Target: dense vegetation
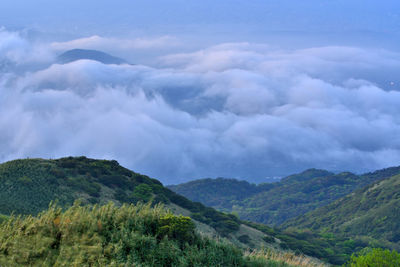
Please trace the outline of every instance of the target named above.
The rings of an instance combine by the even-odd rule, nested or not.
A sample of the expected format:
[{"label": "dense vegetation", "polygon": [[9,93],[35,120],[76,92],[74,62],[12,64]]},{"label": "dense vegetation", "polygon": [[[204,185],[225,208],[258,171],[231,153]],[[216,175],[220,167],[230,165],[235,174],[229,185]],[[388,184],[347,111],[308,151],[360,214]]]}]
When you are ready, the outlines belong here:
[{"label": "dense vegetation", "polygon": [[374,249],[370,250],[366,253],[362,252],[357,255],[353,255],[350,261],[345,266],[352,267],[366,267],[366,266],[399,267],[400,265],[400,254],[395,251],[385,250],[377,248],[379,249]]},{"label": "dense vegetation", "polygon": [[288,266],[287,264],[269,260],[265,258],[245,256],[243,252],[229,244],[218,242],[196,234],[194,225],[189,217],[177,216],[167,212],[160,206],[150,207],[150,205],[124,205],[118,208],[113,204],[92,207],[82,206],[76,204],[65,211],[52,205],[48,210],[41,213],[36,217],[31,216],[23,217],[11,217],[0,225],[0,266],[7,266],[250,266]]},{"label": "dense vegetation", "polygon": [[[260,232],[250,231],[253,235],[241,229],[242,222],[235,216],[231,214],[226,214],[187,199],[162,186],[160,182],[122,167],[115,161],[89,159],[85,157],[70,157],[53,160],[29,159],[11,161],[0,165],[0,214],[36,214],[48,208],[49,203],[54,200],[62,207],[70,207],[76,199],[80,199],[83,204],[105,204],[111,201],[120,206],[124,203],[133,204],[140,202],[150,202],[154,205],[162,203],[170,207],[174,205],[180,207],[179,214],[182,210],[193,219],[209,226],[220,236],[226,237],[237,245],[254,248],[269,245],[263,238],[268,239],[268,235]],[[280,248],[278,244],[271,244],[271,246]]]},{"label": "dense vegetation", "polygon": [[[398,199],[399,185],[397,176],[374,184],[373,189],[356,190],[345,199],[368,190],[367,196],[359,197],[350,204],[344,214],[356,213],[357,202],[364,201],[363,211],[372,215],[361,220],[353,218],[334,219],[340,214],[323,218],[323,214],[315,215],[324,219],[318,220],[307,215],[314,224],[298,221],[293,224],[287,223],[285,229],[272,228],[268,226],[239,220],[235,215],[220,212],[188,199],[164,187],[160,182],[122,167],[116,161],[96,160],[83,157],[69,157],[55,160],[31,159],[11,161],[0,165],[0,215],[0,223],[6,221],[11,234],[4,238],[20,238],[12,227],[19,225],[24,233],[26,224],[43,222],[44,218],[52,213],[58,213],[61,221],[63,216],[68,223],[72,215],[65,215],[77,210],[86,216],[87,223],[91,214],[108,208],[103,207],[87,208],[75,206],[67,211],[77,198],[85,205],[105,204],[112,201],[116,206],[138,204],[147,202],[156,209],[147,206],[148,212],[159,211],[158,205],[161,203],[169,208],[178,207],[178,214],[182,213],[192,218],[174,216],[166,212],[156,222],[163,221],[165,225],[176,224],[185,231],[179,233],[165,226],[160,240],[160,232],[151,232],[152,240],[145,244],[145,248],[156,249],[160,254],[165,247],[172,250],[171,255],[179,258],[184,262],[191,257],[203,257],[198,255],[185,255],[186,251],[175,251],[175,247],[182,248],[183,244],[193,245],[190,238],[197,237],[196,249],[206,252],[208,248],[201,247],[202,242],[217,251],[222,247],[240,260],[241,264],[255,264],[260,261],[265,262],[264,252],[256,252],[246,256],[237,248],[232,247],[232,244],[251,249],[265,247],[292,251],[297,254],[306,254],[337,265],[347,262],[353,253],[368,247],[381,247],[396,248],[397,214],[384,215],[399,206]],[[214,203],[228,206],[234,203],[248,203],[253,198],[266,194],[275,206],[277,214],[284,206],[283,213],[296,208],[303,210],[319,205],[340,195],[337,191],[358,188],[367,181],[377,181],[400,172],[398,168],[391,168],[361,176],[345,173],[337,175],[322,170],[309,170],[298,175],[289,176],[278,183],[255,185],[230,179],[210,179],[193,182],[193,187],[203,189],[195,191],[198,197],[208,196]],[[0,250],[8,246],[2,253],[5,255],[14,249],[21,255],[12,260],[40,260],[43,255],[33,248],[32,252],[16,239],[10,243],[0,241]],[[199,228],[198,222],[204,223],[220,236],[227,237],[231,245],[223,244],[195,235],[192,220]],[[77,251],[75,247],[67,245],[60,250],[48,251],[46,258],[49,262],[54,263],[69,257]],[[99,253],[92,257],[117,266],[121,261],[108,258],[99,258],[101,246],[104,255],[104,242],[100,247],[86,242],[88,252],[81,258],[74,258],[78,263],[85,257],[91,258],[90,253]],[[56,200],[58,204],[65,212],[52,208],[38,217],[14,218],[9,219],[10,214],[22,214],[35,216],[47,208],[51,200]],[[83,227],[79,238],[86,240],[95,235],[82,221],[79,227]],[[342,228],[340,224],[352,219],[362,224],[357,224],[352,228]],[[372,237],[363,224],[373,220],[375,229]],[[140,259],[144,265],[148,265],[148,261],[157,262],[162,256],[156,254],[153,258]],[[144,242],[143,233],[139,232],[135,242]],[[41,236],[38,245],[53,239],[46,237]],[[46,232],[35,231],[41,235],[48,234],[50,229],[37,227]],[[384,228],[376,218],[381,218],[387,224]],[[106,206],[116,214],[118,209],[114,206]],[[123,254],[122,261],[128,261],[128,254]],[[105,240],[103,236],[96,234],[97,240]],[[306,191],[310,193],[309,197],[297,203],[303,197],[307,196]],[[281,194],[286,201],[279,201],[279,194]],[[52,224],[59,224],[56,216]],[[117,244],[110,244],[113,248],[115,253]],[[381,187],[380,194],[373,191]],[[165,238],[172,242],[163,244]],[[219,194],[223,196],[222,200],[218,201]],[[213,185],[206,190],[207,183]],[[264,207],[270,207],[270,203],[265,203]],[[187,266],[180,262],[177,266]],[[295,194],[296,187],[300,193]],[[194,234],[189,238],[188,232]],[[124,206],[122,210],[132,206]],[[195,251],[188,247],[187,251]],[[86,232],[89,236],[82,236]]]},{"label": "dense vegetation", "polygon": [[194,201],[198,201],[208,206],[224,211],[237,213],[241,219],[248,220],[273,225],[279,225],[290,219],[331,203],[336,200],[346,195],[375,181],[400,173],[400,167],[381,170],[373,173],[361,175],[357,175],[347,172],[336,174],[323,170],[311,169],[301,173],[283,178],[280,182],[256,185],[243,181],[239,181],[232,179],[204,179],[174,186],[169,186],[169,188],[180,194],[185,196]]},{"label": "dense vegetation", "polygon": [[367,243],[371,246],[378,247],[388,247],[400,249],[400,175],[394,176],[377,182],[362,189],[358,190],[339,200],[329,205],[311,212],[286,223],[284,227],[308,228],[315,232],[326,233],[332,233],[337,236],[344,236],[353,238]]},{"label": "dense vegetation", "polygon": [[265,238],[265,241],[273,243],[279,240],[279,246],[283,249],[289,249],[297,253],[302,253],[317,258],[335,265],[341,265],[348,261],[353,253],[369,246],[368,242],[357,242],[352,239],[347,237],[324,233],[325,234],[309,231],[311,230],[293,229],[293,228],[284,230],[275,228],[271,228],[265,225],[250,222],[246,222],[251,226],[270,236],[274,238]]},{"label": "dense vegetation", "polygon": [[273,187],[273,184],[264,184],[258,185],[252,184],[246,181],[241,181],[234,179],[219,178],[215,179],[206,178],[208,179],[201,179],[188,182],[183,184],[166,186],[170,189],[194,201],[201,202],[205,205],[223,210],[228,210],[237,203],[255,194],[268,190]]},{"label": "dense vegetation", "polygon": [[59,205],[66,207],[71,206],[76,199],[82,199],[85,204],[105,203],[112,201],[118,204],[144,202],[150,201],[154,204],[161,203],[167,204],[172,203],[190,211],[192,217],[214,228],[220,235],[225,236],[239,229],[240,222],[236,216],[219,212],[214,209],[206,207],[199,203],[195,203],[183,197],[164,187],[159,181],[129,170],[119,165],[117,161],[97,160],[80,157],[69,157],[54,160],[32,159],[16,160],[0,164],[0,214],[36,214],[47,208],[51,201],[57,200]]}]

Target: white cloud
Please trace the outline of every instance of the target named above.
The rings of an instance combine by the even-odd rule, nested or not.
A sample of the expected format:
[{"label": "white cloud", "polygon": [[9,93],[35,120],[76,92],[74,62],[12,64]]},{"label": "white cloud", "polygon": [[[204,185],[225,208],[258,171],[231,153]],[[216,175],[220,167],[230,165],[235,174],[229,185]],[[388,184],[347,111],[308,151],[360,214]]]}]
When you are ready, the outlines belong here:
[{"label": "white cloud", "polygon": [[[153,176],[167,183],[178,182],[194,178],[212,176],[239,177],[262,181],[262,177],[288,174],[311,167],[341,170],[361,171],[397,165],[400,159],[400,94],[396,75],[400,62],[400,55],[390,52],[347,47],[327,47],[288,51],[272,49],[268,46],[243,43],[221,45],[192,53],[166,56],[162,60],[163,68],[154,68],[138,65],[106,65],[93,61],[83,60],[64,65],[53,65],[42,70],[33,69],[22,73],[0,73],[0,161],[21,157],[56,157],[72,155],[85,155],[98,158],[114,158],[133,169]],[[6,47],[12,37],[0,39],[0,47]]]},{"label": "white cloud", "polygon": [[93,49],[107,51],[130,51],[140,49],[148,50],[149,49],[164,49],[176,46],[180,44],[178,40],[174,37],[170,36],[164,36],[153,38],[140,38],[128,39],[110,38],[93,35],[95,36],[86,37],[69,41],[63,42],[53,42],[51,45],[52,49],[59,51],[69,50],[74,48],[89,49]]},{"label": "white cloud", "polygon": [[48,49],[46,45],[37,43],[38,44],[33,44],[21,36],[20,32],[11,32],[4,29],[0,27],[0,70],[5,67],[15,64],[28,64],[48,62],[54,58],[53,53]]}]

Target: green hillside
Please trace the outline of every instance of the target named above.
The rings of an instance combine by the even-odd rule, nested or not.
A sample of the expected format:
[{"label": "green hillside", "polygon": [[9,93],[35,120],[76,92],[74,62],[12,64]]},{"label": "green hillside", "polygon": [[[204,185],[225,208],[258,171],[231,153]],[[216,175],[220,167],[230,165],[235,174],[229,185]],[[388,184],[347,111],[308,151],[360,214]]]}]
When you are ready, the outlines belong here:
[{"label": "green hillside", "polygon": [[[89,159],[85,157],[69,157],[54,160],[36,159],[30,159],[16,160],[0,164],[0,214],[9,215],[13,213],[18,214],[35,215],[48,208],[50,203],[55,200],[60,207],[69,207],[78,199],[84,204],[107,204],[110,200],[119,206],[123,204],[135,204],[139,202],[150,202],[154,205],[162,203],[176,214],[180,214],[191,217],[199,231],[209,236],[220,236],[226,238],[232,243],[239,247],[246,248],[256,248],[267,247],[280,249],[280,242],[270,242],[272,236],[245,224],[234,215],[219,212],[214,209],[192,201],[164,187],[159,181],[129,170],[121,166],[115,161]],[[0,215],[0,222],[6,217]],[[271,232],[276,234],[271,228]]]},{"label": "green hillside", "polygon": [[[286,253],[305,254],[335,264],[342,264],[351,258],[352,253],[366,247],[367,243],[354,247],[348,237],[327,235],[311,232],[307,230],[281,230],[264,225],[238,219],[235,215],[217,211],[197,202],[193,202],[182,196],[166,188],[158,181],[147,176],[136,173],[121,166],[115,161],[89,159],[85,157],[69,157],[54,160],[32,159],[16,160],[0,164],[0,215],[0,222],[10,220],[7,215],[14,214],[31,215],[35,216],[44,210],[48,209],[50,203],[54,201],[65,210],[72,205],[78,199],[82,204],[91,206],[96,204],[105,205],[111,201],[118,207],[131,204],[135,205],[144,202],[149,202],[152,206],[163,205],[176,215],[188,216],[194,224],[197,232],[212,239],[223,237],[226,242],[240,250],[244,249],[255,252],[248,254],[261,260],[270,259],[270,252],[264,253],[260,248]],[[244,182],[239,183],[234,180],[229,180],[230,186],[224,190],[230,194],[236,192],[250,192],[255,196],[264,190],[272,191],[280,183],[259,185],[248,185]],[[299,189],[302,181],[322,181],[331,175],[325,171],[311,170],[302,174],[289,177],[281,182],[288,185],[296,183]],[[216,190],[219,182],[225,182],[225,179],[217,179]],[[292,258],[286,255],[274,258]]]},{"label": "green hillside", "polygon": [[193,218],[212,227],[219,235],[226,236],[239,230],[240,222],[235,216],[222,213],[198,203],[193,202],[179,195],[164,187],[159,181],[129,170],[121,166],[115,161],[89,159],[85,157],[69,157],[54,160],[32,159],[16,160],[0,164],[0,214],[8,215],[12,213],[23,214],[36,214],[48,207],[50,202],[56,200],[60,206],[71,206],[76,199],[81,199],[84,204],[103,204],[112,201],[119,205],[123,203],[134,203],[151,201],[155,204],[160,203],[177,206],[187,210]]},{"label": "green hillside", "polygon": [[174,266],[234,266],[253,267],[260,266],[283,267],[288,265],[282,261],[272,260],[254,255],[245,255],[243,251],[229,244],[203,237],[196,233],[194,224],[189,217],[177,216],[167,212],[159,205],[152,208],[148,205],[124,205],[120,207],[110,204],[104,206],[84,207],[76,204],[65,211],[54,206],[35,217],[12,217],[0,226],[0,266],[7,266]]},{"label": "green hillside", "polygon": [[239,181],[232,179],[206,179],[198,180],[183,184],[173,186],[169,186],[170,189],[185,196],[193,201],[197,201],[222,211],[237,213],[241,219],[253,221],[271,225],[279,225],[288,220],[331,203],[336,200],[356,190],[373,182],[393,175],[400,172],[400,167],[395,167],[374,172],[362,175],[357,175],[347,172],[336,174],[323,170],[311,169],[299,174],[289,176],[278,182],[265,184],[256,185],[243,181]]},{"label": "green hillside", "polygon": [[342,236],[351,237],[357,240],[367,242],[374,246],[385,246],[400,249],[400,175],[391,176],[393,177],[378,181],[362,189],[358,190],[335,202],[292,220],[284,224],[285,228],[295,227],[296,228],[310,229],[318,232],[331,233]]},{"label": "green hillside", "polygon": [[[269,262],[270,252],[259,251],[244,257],[241,249],[250,250],[265,248],[274,252],[274,259],[299,258],[296,262],[311,261],[308,257],[303,258],[294,255],[286,256],[290,249],[319,256],[320,247],[311,245],[308,241],[301,241],[295,238],[290,242],[283,241],[277,236],[286,237],[284,233],[266,226],[260,227],[242,221],[232,214],[226,214],[187,199],[162,186],[159,181],[129,170],[121,166],[115,161],[89,159],[85,157],[69,157],[54,160],[34,159],[16,160],[0,164],[0,215],[0,223],[4,242],[0,241],[0,251],[5,257],[0,264],[16,266],[9,261],[7,255],[14,255],[12,259],[13,263],[27,264],[30,260],[41,262],[52,264],[59,261],[56,265],[63,266],[62,262],[77,251],[69,239],[63,248],[58,242],[60,237],[55,229],[50,227],[52,222],[58,225],[58,217],[51,219],[55,212],[54,205],[44,215],[40,213],[48,209],[50,203],[54,201],[65,211],[58,210],[61,222],[65,219],[68,223],[77,220],[76,240],[83,238],[84,242],[76,246],[87,246],[84,256],[76,256],[77,263],[95,253],[94,258],[104,254],[104,237],[109,243],[108,236],[95,236],[96,241],[102,240],[103,254],[99,252],[99,244],[93,241],[92,237],[94,232],[90,232],[85,223],[91,224],[91,207],[98,204],[105,205],[111,201],[115,206],[100,209],[94,208],[97,218],[99,210],[112,209],[117,214],[117,208],[126,205],[143,205],[139,203],[148,202],[157,210],[157,205],[163,205],[176,215],[190,216],[197,233],[202,234],[195,248],[188,248],[188,252],[201,248],[200,255],[185,255],[175,249],[181,243],[163,244],[174,251],[170,253],[173,258],[180,257],[184,262],[187,257],[198,257],[192,261],[197,260],[207,262],[204,255],[211,253],[208,249],[213,250],[224,260],[223,255],[218,253],[219,248],[225,253],[232,254],[233,260],[239,262],[238,266],[265,266],[263,265],[248,265],[249,257],[253,259],[251,264],[261,261],[262,263]],[[136,253],[142,253],[140,257],[145,257],[143,253],[153,253],[152,250],[166,250],[154,243],[158,236],[154,236],[150,238],[133,235],[133,240],[140,242],[152,249]],[[66,211],[77,200],[86,207],[82,219],[86,220],[81,222],[81,215],[67,215],[78,207]],[[46,244],[53,248],[54,241],[60,246],[58,250],[46,251]],[[212,239],[222,237],[229,243],[222,245]],[[21,242],[22,238],[26,238],[33,233],[31,242]],[[22,214],[22,218],[9,217],[10,213],[16,215]],[[120,266],[114,263],[115,258],[111,258],[111,266]],[[180,263],[175,266],[197,266]],[[147,213],[155,212],[149,205]],[[114,249],[121,244],[110,244]],[[110,258],[106,256],[105,262],[109,263]],[[147,263],[142,266],[154,266]],[[160,259],[150,258],[155,262]],[[174,238],[182,238],[180,234]],[[108,222],[115,226],[115,222]],[[31,228],[28,224],[35,224]],[[124,259],[129,256],[123,254]],[[287,266],[278,264],[273,266]],[[144,262],[151,259],[147,257]],[[114,233],[118,236],[122,233]],[[4,240],[14,240],[9,242]]]},{"label": "green hillside", "polygon": [[267,191],[272,188],[275,184],[266,184],[268,183],[258,185],[252,184],[246,181],[241,181],[234,179],[221,178],[213,179],[208,178],[206,179],[200,179],[177,185],[169,185],[168,188],[180,194],[189,198],[193,201],[201,202],[208,206],[211,206],[223,210],[230,210],[234,204],[244,200],[255,194]]}]

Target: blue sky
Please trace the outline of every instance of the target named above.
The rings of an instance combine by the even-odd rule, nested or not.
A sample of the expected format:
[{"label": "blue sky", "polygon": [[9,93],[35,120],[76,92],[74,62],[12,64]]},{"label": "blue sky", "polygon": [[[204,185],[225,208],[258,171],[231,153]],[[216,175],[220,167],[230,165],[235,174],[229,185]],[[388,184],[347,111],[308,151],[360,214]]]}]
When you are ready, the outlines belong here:
[{"label": "blue sky", "polygon": [[[109,1],[1,0],[0,5],[0,154],[0,161],[29,157],[55,158],[69,155],[114,159],[134,170],[158,178],[166,185],[206,177],[234,177],[262,183],[269,177],[284,176],[310,168],[321,168],[333,171],[351,171],[359,173],[400,164],[400,79],[398,73],[400,66],[400,1],[346,0],[214,1],[207,0],[133,1],[123,0]],[[57,55],[74,48],[100,50],[127,60],[136,65],[106,65],[95,61],[81,60],[65,64],[57,64]]]},{"label": "blue sky", "polygon": [[[377,45],[391,44],[393,39],[399,38],[400,18],[400,2],[393,0],[376,1],[372,0],[311,0],[295,1],[291,0],[267,1],[257,0],[249,1],[239,0],[205,1],[181,0],[131,1],[127,0],[107,1],[108,0],[64,1],[39,0],[35,1],[15,0],[3,0],[0,4],[0,24],[10,27],[31,27],[38,30],[77,35],[86,35],[97,34],[108,35],[167,34],[197,37],[204,41],[211,39],[237,41],[261,41],[270,40],[277,36],[294,36],[293,40],[298,39],[307,39],[311,42],[322,42],[327,38],[331,43],[340,44],[362,42],[366,45],[372,44]],[[281,39],[284,46],[287,39]]]}]

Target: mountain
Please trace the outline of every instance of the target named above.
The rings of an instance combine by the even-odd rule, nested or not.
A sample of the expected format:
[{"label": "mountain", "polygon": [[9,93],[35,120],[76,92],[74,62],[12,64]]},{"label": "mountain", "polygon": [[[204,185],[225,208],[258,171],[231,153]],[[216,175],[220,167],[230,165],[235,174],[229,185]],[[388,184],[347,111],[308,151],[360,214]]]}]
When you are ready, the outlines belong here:
[{"label": "mountain", "polygon": [[191,217],[196,226],[197,230],[208,236],[218,236],[223,237],[236,246],[244,248],[258,248],[265,247],[281,249],[281,241],[273,236],[279,233],[271,228],[260,230],[238,219],[235,215],[219,212],[200,203],[194,202],[166,188],[157,180],[134,172],[119,165],[117,161],[99,160],[82,157],[68,157],[53,160],[37,159],[21,159],[0,164],[0,215],[0,221],[5,220],[9,214],[36,215],[48,208],[51,203],[55,201],[58,205],[64,208],[71,207],[77,199],[84,205],[91,205],[96,204],[105,205],[111,201],[118,206],[125,204],[136,204],[140,202],[151,202],[154,206],[159,202],[176,214]]},{"label": "mountain", "polygon": [[397,174],[393,176],[376,182],[352,193],[326,206],[313,211],[288,222],[283,225],[286,228],[294,227],[297,228],[310,229],[319,232],[331,233],[335,235],[339,235],[367,241],[373,245],[390,247],[400,249],[400,175]]},{"label": "mountain", "polygon": [[95,50],[75,49],[74,49],[66,51],[57,57],[57,63],[61,64],[65,64],[79,60],[85,59],[90,60],[92,60],[100,62],[104,64],[114,64],[119,65],[124,64],[128,64],[126,61],[120,58],[112,56],[106,53],[99,51]]},{"label": "mountain", "polygon": [[232,179],[202,179],[178,185],[167,186],[172,190],[194,201],[197,201],[222,211],[237,213],[241,219],[253,221],[271,225],[279,225],[290,219],[329,204],[338,199],[348,194],[373,182],[390,176],[396,173],[400,173],[400,167],[395,167],[361,175],[357,175],[347,172],[336,174],[324,170],[310,169],[298,174],[292,175],[284,178],[279,182],[255,185],[244,181],[239,181]]},{"label": "mountain", "polygon": [[274,186],[273,184],[264,184],[258,185],[252,184],[246,181],[241,181],[234,179],[221,178],[213,179],[208,178],[206,179],[200,179],[177,185],[171,185],[167,186],[169,189],[189,198],[194,201],[201,202],[208,206],[211,206],[223,210],[228,210],[231,208],[232,204],[245,199],[260,192],[266,191]]},{"label": "mountain", "polygon": [[69,157],[54,160],[30,159],[16,160],[0,164],[0,213],[7,215],[14,213],[21,214],[37,214],[48,207],[50,202],[55,201],[63,207],[71,206],[75,200],[80,199],[83,204],[105,204],[111,201],[119,205],[123,203],[132,203],[152,201],[154,203],[163,203],[190,215],[200,222],[208,225],[223,237],[239,230],[241,223],[234,215],[225,214],[191,201],[164,187],[159,181],[129,170],[121,166],[115,161],[89,159],[85,157]]},{"label": "mountain", "polygon": [[[109,205],[110,201],[117,207],[133,204],[141,206],[140,202],[148,202],[155,208],[161,204],[179,217],[181,215],[190,217],[196,228],[196,232],[203,236],[212,238],[216,237],[220,238],[239,249],[251,250],[264,248],[268,250],[265,255],[260,251],[256,252],[256,257],[263,257],[270,254],[269,250],[278,251],[293,251],[315,257],[334,264],[341,264],[347,261],[354,251],[362,249],[362,245],[356,248],[347,246],[348,238],[327,236],[313,232],[293,229],[281,230],[264,225],[238,219],[235,215],[219,212],[212,208],[207,207],[197,202],[193,202],[163,186],[158,180],[134,172],[119,165],[117,161],[97,160],[84,157],[69,157],[58,159],[49,160],[41,159],[26,159],[16,160],[0,164],[0,215],[0,223],[6,221],[5,225],[9,230],[15,219],[9,217],[10,214],[25,215],[30,219],[26,223],[38,224],[38,227],[23,229],[42,229],[41,224],[48,213],[53,213],[54,202],[63,209],[58,211],[60,215],[60,224],[63,218],[69,223],[71,216],[61,215],[62,210],[67,213],[72,211],[66,211],[78,199],[83,206],[102,205]],[[320,176],[324,173],[316,170],[311,170],[303,174],[305,179],[312,180],[314,176]],[[257,188],[270,187],[271,184],[243,186],[243,183],[238,183],[249,192]],[[14,243],[12,242],[0,247],[0,253],[11,253],[2,249],[8,244],[12,251]],[[31,238],[55,238],[59,240],[57,236],[39,236]],[[91,221],[90,211],[85,211],[86,220]],[[232,186],[230,193],[241,190],[241,188]],[[73,249],[67,243],[65,249],[72,253]],[[22,229],[18,225],[23,222],[17,220],[16,229]],[[84,237],[76,235],[73,240],[79,240]],[[293,181],[300,179],[300,176],[292,176]],[[7,236],[6,240],[12,240],[15,236]],[[57,215],[52,222],[58,224]],[[95,236],[99,240],[108,236]],[[41,257],[33,252],[32,256],[28,257]],[[175,250],[176,243],[170,246]],[[228,182],[235,184],[234,180]],[[31,251],[36,251],[34,246]],[[116,237],[121,233],[115,233]],[[111,248],[115,245],[110,243]]]}]

